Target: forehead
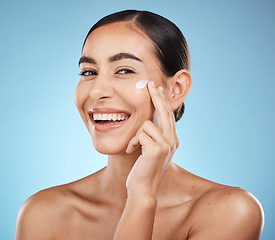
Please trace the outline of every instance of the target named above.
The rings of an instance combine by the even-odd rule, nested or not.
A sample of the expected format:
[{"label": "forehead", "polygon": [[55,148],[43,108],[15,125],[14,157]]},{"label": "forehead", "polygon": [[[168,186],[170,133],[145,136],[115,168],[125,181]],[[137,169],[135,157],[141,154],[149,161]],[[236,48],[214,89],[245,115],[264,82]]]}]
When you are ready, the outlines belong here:
[{"label": "forehead", "polygon": [[104,57],[102,56],[108,55],[108,57],[116,54],[119,52],[130,52],[140,57],[155,57],[153,53],[154,47],[152,40],[143,33],[142,31],[126,22],[118,22],[116,23],[111,23],[100,27],[96,29],[89,35],[83,48],[82,55],[85,56],[95,56],[93,55]]}]

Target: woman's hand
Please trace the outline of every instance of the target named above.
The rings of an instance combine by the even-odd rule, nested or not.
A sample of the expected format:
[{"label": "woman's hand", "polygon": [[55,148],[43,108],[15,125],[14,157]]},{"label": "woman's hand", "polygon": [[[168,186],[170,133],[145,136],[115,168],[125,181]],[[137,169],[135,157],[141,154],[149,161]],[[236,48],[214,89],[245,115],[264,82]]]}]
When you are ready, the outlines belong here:
[{"label": "woman's hand", "polygon": [[156,88],[154,82],[149,82],[148,87],[150,96],[155,107],[158,123],[156,127],[152,121],[145,121],[136,134],[129,143],[126,152],[129,154],[133,153],[140,145],[142,152],[138,158],[128,176],[126,184],[128,196],[126,204],[114,237],[115,240],[134,239],[151,240],[152,238],[157,202],[156,194],[160,179],[171,161],[173,155],[179,144],[178,138],[177,138],[173,113],[167,101],[162,87]]},{"label": "woman's hand", "polygon": [[136,150],[141,145],[142,153],[138,158],[129,175],[126,183],[128,195],[142,196],[146,196],[151,198],[155,198],[159,182],[167,167],[168,167],[174,153],[179,145],[179,143],[176,132],[174,116],[172,111],[167,101],[162,87],[161,86],[157,88],[154,82],[149,82],[148,86],[149,92],[157,114],[158,127],[151,121],[145,121],[136,134],[131,140],[128,145],[126,151],[129,155]]}]

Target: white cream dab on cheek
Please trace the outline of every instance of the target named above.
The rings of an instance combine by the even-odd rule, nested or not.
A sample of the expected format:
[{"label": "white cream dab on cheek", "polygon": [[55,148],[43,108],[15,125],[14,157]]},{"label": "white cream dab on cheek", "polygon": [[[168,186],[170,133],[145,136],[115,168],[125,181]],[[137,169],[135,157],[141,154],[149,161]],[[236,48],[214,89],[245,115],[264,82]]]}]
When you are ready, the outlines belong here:
[{"label": "white cream dab on cheek", "polygon": [[145,86],[146,88],[146,86],[148,82],[148,80],[140,80],[140,81],[136,83],[136,88],[139,89],[143,89]]}]

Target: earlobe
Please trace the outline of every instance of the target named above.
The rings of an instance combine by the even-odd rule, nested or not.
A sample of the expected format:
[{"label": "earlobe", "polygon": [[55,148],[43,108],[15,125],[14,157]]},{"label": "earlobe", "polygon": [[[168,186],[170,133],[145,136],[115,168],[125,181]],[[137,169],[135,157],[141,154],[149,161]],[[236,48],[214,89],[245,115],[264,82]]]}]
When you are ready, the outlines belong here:
[{"label": "earlobe", "polygon": [[172,86],[172,87],[170,95],[170,105],[172,110],[175,110],[184,100],[187,96],[191,88],[192,84],[192,78],[191,74],[188,70],[184,69],[180,69],[172,78],[172,82],[171,80]]}]

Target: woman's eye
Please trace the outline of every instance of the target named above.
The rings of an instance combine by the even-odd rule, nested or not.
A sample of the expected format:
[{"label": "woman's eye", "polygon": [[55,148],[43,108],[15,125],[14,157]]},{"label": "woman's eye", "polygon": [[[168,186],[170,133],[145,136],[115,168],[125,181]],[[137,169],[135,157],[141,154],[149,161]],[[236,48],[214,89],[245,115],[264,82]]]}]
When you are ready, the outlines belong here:
[{"label": "woman's eye", "polygon": [[96,75],[98,74],[94,71],[83,71],[79,74],[82,76],[87,76]]},{"label": "woman's eye", "polygon": [[118,71],[117,74],[130,74],[134,73],[134,71],[129,69],[122,69]]}]

